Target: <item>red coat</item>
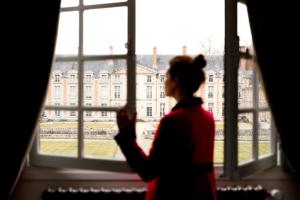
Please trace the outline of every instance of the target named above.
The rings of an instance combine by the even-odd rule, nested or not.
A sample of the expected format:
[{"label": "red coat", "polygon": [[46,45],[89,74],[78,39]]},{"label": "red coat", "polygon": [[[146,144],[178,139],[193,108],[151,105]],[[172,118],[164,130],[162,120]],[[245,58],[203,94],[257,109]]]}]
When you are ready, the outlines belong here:
[{"label": "red coat", "polygon": [[126,130],[132,134],[118,134],[115,138],[132,169],[138,173],[143,180],[148,182],[148,191],[146,196],[146,200],[170,200],[179,199],[190,200],[194,199],[201,200],[217,200],[216,188],[214,172],[212,167],[215,130],[215,123],[212,115],[201,107],[202,102],[201,98],[189,98],[180,102],[173,108],[171,112],[161,119],[159,126],[155,134],[155,137],[148,156],[146,155],[136,142],[134,137],[129,138],[125,135],[135,135],[133,128]]}]

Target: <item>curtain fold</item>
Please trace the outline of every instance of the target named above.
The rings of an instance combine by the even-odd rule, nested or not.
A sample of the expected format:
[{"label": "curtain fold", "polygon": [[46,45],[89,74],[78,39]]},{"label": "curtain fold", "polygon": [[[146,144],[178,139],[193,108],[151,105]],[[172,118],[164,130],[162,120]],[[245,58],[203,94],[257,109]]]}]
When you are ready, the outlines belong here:
[{"label": "curtain fold", "polygon": [[1,137],[0,141],[1,155],[0,188],[0,199],[9,199],[23,167],[26,159],[26,154],[30,150],[32,141],[34,137],[34,129],[43,105],[50,73],[54,53],[58,24],[60,5],[60,0],[50,0],[48,1],[23,1],[19,2],[11,1],[4,3],[2,8],[7,10],[1,18],[1,71],[1,102],[2,107],[1,112]]},{"label": "curtain fold", "polygon": [[299,162],[300,142],[299,138],[300,130],[300,119],[299,121],[300,109],[299,86],[300,74],[297,72],[299,68],[299,52],[296,47],[298,47],[300,34],[299,33],[299,21],[300,13],[297,8],[296,2],[276,1],[246,0],[248,11],[250,24],[253,40],[258,62],[265,88],[268,101],[273,114],[276,126],[279,132],[282,150],[293,167],[297,177],[299,178],[300,167]]}]

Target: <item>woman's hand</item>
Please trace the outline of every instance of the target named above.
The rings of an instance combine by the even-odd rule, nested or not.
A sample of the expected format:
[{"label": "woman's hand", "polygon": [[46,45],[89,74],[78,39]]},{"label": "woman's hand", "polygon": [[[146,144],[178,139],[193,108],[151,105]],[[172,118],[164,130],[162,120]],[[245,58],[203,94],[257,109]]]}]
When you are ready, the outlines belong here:
[{"label": "woman's hand", "polygon": [[120,108],[117,112],[117,123],[119,130],[120,134],[125,133],[129,130],[127,129],[135,130],[136,120],[137,113],[136,112],[132,113],[129,112],[128,109],[127,105],[123,106],[125,107]]}]

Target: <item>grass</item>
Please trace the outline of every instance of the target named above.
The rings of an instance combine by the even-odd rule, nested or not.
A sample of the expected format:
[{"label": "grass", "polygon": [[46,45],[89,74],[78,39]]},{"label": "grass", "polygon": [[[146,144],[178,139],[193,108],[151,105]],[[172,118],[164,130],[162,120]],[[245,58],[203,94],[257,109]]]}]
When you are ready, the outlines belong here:
[{"label": "grass", "polygon": [[[77,141],[74,139],[41,139],[40,144],[40,152],[42,153],[49,154],[60,155],[77,156]],[[84,140],[84,155],[88,157],[109,158],[114,158],[118,153],[118,149],[117,145],[114,140]],[[248,161],[252,159],[252,146],[250,142],[246,141],[239,141],[238,147],[239,151],[238,156],[239,162],[243,162]],[[214,163],[223,163],[224,155],[224,141],[215,141],[214,156]],[[259,155],[265,155],[269,153],[270,143],[266,141],[259,142]]]},{"label": "grass", "polygon": [[[44,123],[40,123],[40,127],[41,129],[54,128],[66,128],[64,129],[76,128],[78,127],[78,123],[76,122],[46,122]],[[103,122],[104,123],[94,122],[85,122],[84,124],[84,128],[113,128],[115,123]]]}]

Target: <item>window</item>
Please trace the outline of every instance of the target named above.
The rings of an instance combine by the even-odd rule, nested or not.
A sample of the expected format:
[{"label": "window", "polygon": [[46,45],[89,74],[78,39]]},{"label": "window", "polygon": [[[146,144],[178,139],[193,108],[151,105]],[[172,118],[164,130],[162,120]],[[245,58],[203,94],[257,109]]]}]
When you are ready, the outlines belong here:
[{"label": "window", "polygon": [[165,103],[160,103],[160,117],[163,117],[165,114]]},{"label": "window", "polygon": [[55,77],[54,82],[60,82],[60,75],[59,74],[55,74]]},{"label": "window", "polygon": [[214,96],[214,86],[208,86],[208,98],[213,98]]},{"label": "window", "polygon": [[57,99],[61,98],[61,96],[60,93],[61,95],[60,87],[61,86],[54,86],[54,98]]},{"label": "window", "polygon": [[152,97],[152,86],[146,86],[146,97],[147,99],[151,99]]},{"label": "window", "polygon": [[86,82],[89,82],[89,84],[92,80],[92,75],[91,74],[87,74],[86,77]]},{"label": "window", "polygon": [[152,76],[151,75],[147,75],[147,82],[151,82],[152,80]]},{"label": "window", "polygon": [[151,106],[147,106],[146,109],[146,116],[148,117],[152,117],[152,107]]},{"label": "window", "polygon": [[[214,162],[217,167],[224,165],[224,176],[231,178],[241,177],[256,169],[274,165],[275,151],[274,126],[272,122],[272,115],[267,105],[263,92],[263,85],[257,78],[258,71],[249,59],[239,66],[238,58],[240,54],[237,43],[238,35],[240,39],[240,46],[250,47],[252,42],[244,38],[245,31],[238,32],[234,25],[238,22],[234,14],[246,16],[246,9],[240,12],[241,6],[238,7],[239,13],[234,13],[237,3],[227,4],[225,10],[223,1],[212,0],[204,2],[192,1],[153,0],[151,1],[135,0],[122,1],[106,0],[105,4],[84,0],[76,4],[66,3],[62,4],[52,76],[54,80],[49,88],[44,110],[48,119],[39,123],[37,138],[33,150],[32,162],[39,166],[70,167],[77,167],[89,169],[116,171],[129,171],[127,164],[112,138],[117,133],[115,111],[122,105],[127,103],[131,109],[136,108],[138,112],[137,133],[152,133],[159,123],[159,119],[177,103],[166,97],[162,86],[168,66],[169,59],[174,55],[185,54],[196,55],[199,51],[207,56],[208,61],[205,86],[196,91],[207,104],[208,110],[214,113],[216,128],[215,153]],[[65,97],[65,90],[69,87],[63,85],[64,81],[55,82],[54,74],[59,74],[61,79],[68,79],[68,73],[74,73],[75,99]],[[153,137],[150,135],[137,137],[147,153]],[[166,25],[173,22],[185,24],[178,34],[174,35],[178,28],[171,25],[166,29]],[[166,9],[171,3],[173,7],[165,18]],[[90,82],[86,82],[86,74],[92,74]],[[238,23],[239,30],[247,23]],[[224,60],[224,37],[226,46]],[[178,19],[177,15],[187,10]],[[195,28],[195,23],[199,24],[200,29]],[[224,34],[224,20],[227,27]],[[157,51],[152,51],[155,45]],[[68,104],[76,101],[75,105]],[[217,26],[210,26],[212,22]],[[70,74],[70,83],[73,78]],[[156,28],[150,25],[155,24]],[[193,23],[183,23],[188,21]]]},{"label": "window", "polygon": [[77,94],[76,96],[76,86],[70,86],[70,90],[69,97],[72,99],[76,98]]},{"label": "window", "polygon": [[208,111],[212,113],[213,113],[214,103],[208,103]]},{"label": "window", "polygon": [[165,95],[164,86],[160,86],[160,98],[165,98]]},{"label": "window", "polygon": [[114,94],[115,99],[120,99],[120,86],[115,86],[115,96]]},{"label": "window", "polygon": [[[71,112],[70,110],[70,116],[72,117],[76,116],[76,112],[72,110]],[[76,107],[76,103],[70,103],[70,106],[74,107],[75,105]]]},{"label": "window", "polygon": [[[135,22],[133,13],[135,8],[133,0],[123,1],[89,1],[85,0],[78,3],[62,1],[61,10],[59,20],[58,31],[54,62],[52,68],[52,77],[45,102],[44,111],[48,116],[48,120],[40,120],[36,129],[37,135],[31,154],[31,164],[38,166],[72,168],[97,169],[119,171],[129,171],[123,156],[112,138],[117,132],[115,113],[119,106],[126,104],[132,111],[135,106],[135,73],[136,62],[134,58],[135,48],[128,40],[134,32]],[[116,86],[115,78],[121,83]]]},{"label": "window", "polygon": [[70,77],[70,82],[75,82],[75,76],[76,78],[75,74],[71,74]]},{"label": "window", "polygon": [[[60,110],[55,110],[55,117],[60,117],[61,115]],[[55,106],[60,106],[60,103],[55,103]]]},{"label": "window", "polygon": [[[102,111],[101,114],[102,117],[107,117],[107,112],[106,111]],[[101,105],[102,107],[106,107],[108,105],[106,103],[102,103]]]},{"label": "window", "polygon": [[214,82],[213,76],[214,77],[213,75],[209,75],[208,83],[209,82]]},{"label": "window", "polygon": [[92,86],[86,86],[85,89],[85,94],[86,92],[85,98],[87,99],[91,99],[92,97]]},{"label": "window", "polygon": [[115,75],[115,80],[116,82],[120,82],[120,75],[118,74]]},{"label": "window", "polygon": [[[91,117],[92,116],[92,112],[90,111],[86,111],[85,114],[86,117]],[[92,106],[92,104],[90,103],[86,103],[86,106]]]},{"label": "window", "polygon": [[165,75],[160,75],[160,82],[163,83],[165,79]]},{"label": "window", "polygon": [[101,96],[102,99],[107,99],[108,97],[108,86],[101,86],[101,92],[100,90]]}]

